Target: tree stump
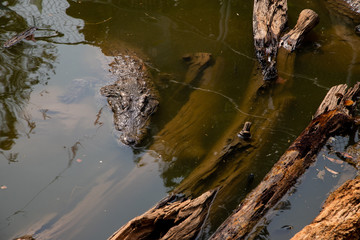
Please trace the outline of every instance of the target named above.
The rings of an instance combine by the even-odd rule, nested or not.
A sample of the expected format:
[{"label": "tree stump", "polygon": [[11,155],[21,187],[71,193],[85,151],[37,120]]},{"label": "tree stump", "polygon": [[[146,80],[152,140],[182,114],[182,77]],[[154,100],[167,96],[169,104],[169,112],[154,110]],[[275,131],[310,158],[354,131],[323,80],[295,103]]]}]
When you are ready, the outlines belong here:
[{"label": "tree stump", "polygon": [[308,9],[304,9],[300,14],[295,27],[281,38],[279,45],[281,47],[285,48],[287,51],[292,52],[300,45],[304,38],[304,36],[318,24],[319,20],[318,14],[312,10]]},{"label": "tree stump", "polygon": [[263,78],[266,81],[276,80],[277,77],[276,60],[278,49],[278,44],[280,35],[285,26],[287,22],[287,0],[254,0],[253,17],[253,29],[254,41],[256,56],[260,64],[262,70]]}]

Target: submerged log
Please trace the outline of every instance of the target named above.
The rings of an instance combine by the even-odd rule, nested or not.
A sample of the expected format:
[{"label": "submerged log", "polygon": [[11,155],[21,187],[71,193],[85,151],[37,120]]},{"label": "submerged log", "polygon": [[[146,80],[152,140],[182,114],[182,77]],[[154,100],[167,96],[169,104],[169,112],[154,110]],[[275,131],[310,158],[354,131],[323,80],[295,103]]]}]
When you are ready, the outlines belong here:
[{"label": "submerged log", "polygon": [[277,77],[276,60],[278,49],[278,44],[280,35],[285,26],[287,22],[287,0],[254,0],[253,17],[253,27],[254,43],[255,47],[256,55],[261,67],[264,80],[267,81],[276,80]]},{"label": "submerged log", "polygon": [[329,196],[325,202],[322,210],[318,216],[313,221],[313,222],[304,228],[294,236],[291,240],[318,239],[330,240],[349,239],[360,239],[360,177],[346,182]]},{"label": "submerged log", "polygon": [[[204,159],[178,186],[174,191],[178,193],[183,193],[196,196],[207,190],[221,186],[217,199],[228,198],[239,183],[247,182],[247,173],[251,167],[254,159],[257,155],[266,145],[266,141],[263,141],[277,123],[278,118],[280,113],[284,111],[291,103],[293,99],[292,95],[288,93],[287,88],[291,83],[291,78],[281,84],[275,84],[264,90],[263,85],[264,85],[261,74],[257,70],[249,82],[250,83],[245,92],[244,100],[238,109],[240,110],[232,122],[223,134],[208,152]],[[280,68],[282,72],[291,73],[294,64],[295,54],[290,54],[286,51],[281,50],[278,57],[281,61]],[[247,131],[250,125],[245,122],[251,122],[251,138],[247,139],[241,136],[241,131]]]},{"label": "submerged log", "polygon": [[326,142],[329,137],[341,133],[350,129],[354,122],[352,115],[352,106],[349,106],[348,101],[355,101],[360,91],[360,83],[358,83],[352,88],[347,89],[347,85],[344,84],[331,88],[315,115],[315,117],[297,139],[291,145],[261,182],[243,201],[236,210],[217,230],[210,239],[241,239],[245,238],[262,217],[277,203],[296,182],[297,180],[314,161],[317,153]]},{"label": "submerged log", "polygon": [[163,240],[194,239],[202,228],[203,223],[208,215],[208,211],[216,195],[217,190],[213,190],[205,193],[195,199],[187,199],[186,197],[178,195],[171,195],[167,197],[155,206],[142,215],[135,218],[129,222],[112,235],[108,240],[119,240],[142,239],[148,239],[155,240],[159,239]]},{"label": "submerged log", "polygon": [[279,46],[285,48],[287,51],[291,52],[295,50],[301,43],[304,38],[304,36],[318,24],[319,20],[318,14],[312,10],[308,9],[304,9],[300,14],[297,23],[294,28],[282,37],[280,41]]},{"label": "submerged log", "polygon": [[224,62],[221,57],[215,58],[208,53],[197,53],[186,56],[185,61],[190,62],[189,68],[184,81],[192,84],[187,86],[197,88],[190,95],[188,101],[183,105],[174,118],[169,121],[157,135],[154,142],[149,148],[160,155],[164,162],[170,162],[174,157],[180,160],[174,162],[174,168],[179,164],[183,164],[182,159],[191,159],[191,162],[195,158],[203,157],[206,153],[205,147],[200,144],[208,137],[204,134],[208,131],[205,127],[212,124],[207,124],[217,106],[220,106],[222,96],[212,93],[211,90],[206,91],[206,89],[213,88],[221,84],[220,77],[223,72]]}]

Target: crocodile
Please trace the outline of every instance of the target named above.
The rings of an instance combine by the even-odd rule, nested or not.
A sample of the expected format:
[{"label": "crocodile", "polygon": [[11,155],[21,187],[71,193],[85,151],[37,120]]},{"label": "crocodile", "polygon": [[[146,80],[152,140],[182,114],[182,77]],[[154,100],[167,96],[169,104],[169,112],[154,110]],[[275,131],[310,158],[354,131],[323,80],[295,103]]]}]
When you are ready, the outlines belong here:
[{"label": "crocodile", "polygon": [[101,95],[105,96],[113,112],[115,129],[120,131],[120,141],[127,145],[137,146],[146,135],[148,126],[150,123],[150,116],[157,110],[159,103],[158,93],[154,87],[151,80],[150,75],[144,63],[141,59],[134,55],[119,54],[115,57],[113,62],[109,64],[111,73],[116,79],[115,83],[102,87],[100,90]]}]

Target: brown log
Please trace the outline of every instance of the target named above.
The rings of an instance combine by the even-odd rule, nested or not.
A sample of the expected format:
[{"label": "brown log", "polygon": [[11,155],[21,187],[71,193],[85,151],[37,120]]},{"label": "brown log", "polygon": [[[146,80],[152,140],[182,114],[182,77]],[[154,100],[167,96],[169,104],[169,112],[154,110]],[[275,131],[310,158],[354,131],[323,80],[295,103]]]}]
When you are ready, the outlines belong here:
[{"label": "brown log", "polygon": [[217,190],[213,190],[205,193],[195,199],[188,199],[183,196],[175,195],[171,195],[167,197],[155,206],[142,215],[135,218],[122,227],[107,240],[117,240],[148,239],[155,240],[159,239],[164,240],[192,239],[197,236],[197,235],[202,228],[202,225],[208,214],[208,210],[212,203],[216,195]]},{"label": "brown log", "polygon": [[304,9],[300,14],[296,24],[295,27],[282,37],[280,41],[279,46],[285,48],[287,51],[291,52],[295,50],[300,45],[304,38],[304,36],[318,24],[319,20],[318,14],[312,10],[308,9]]},{"label": "brown log", "polygon": [[321,239],[326,240],[360,239],[360,178],[346,181],[342,186],[332,193],[330,195],[325,202],[320,213],[313,221],[313,222],[304,228],[294,236],[291,240]]},{"label": "brown log", "polygon": [[277,78],[276,60],[278,49],[278,44],[281,32],[284,28],[287,21],[287,0],[254,0],[253,17],[253,27],[254,43],[255,47],[256,55],[261,67],[262,71],[263,77],[265,81],[274,80]]},{"label": "brown log", "polygon": [[348,89],[346,84],[334,87],[329,91],[323,102],[317,112],[315,117],[301,134],[291,145],[261,182],[244,200],[230,217],[221,225],[210,239],[244,239],[257,223],[286,193],[296,182],[297,180],[313,162],[319,150],[326,142],[329,137],[343,132],[350,129],[354,122],[349,104],[349,100],[354,101],[360,91],[360,83],[358,83],[352,88]]}]

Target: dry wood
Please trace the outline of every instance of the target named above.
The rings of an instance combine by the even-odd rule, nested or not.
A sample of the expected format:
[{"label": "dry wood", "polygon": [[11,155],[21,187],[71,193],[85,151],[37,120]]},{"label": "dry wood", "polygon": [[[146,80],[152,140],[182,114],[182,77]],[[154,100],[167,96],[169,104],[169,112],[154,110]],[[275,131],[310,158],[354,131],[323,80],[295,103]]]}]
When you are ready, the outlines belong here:
[{"label": "dry wood", "polygon": [[[210,239],[244,239],[256,224],[267,212],[272,207],[277,203],[296,182],[297,178],[301,176],[314,160],[317,153],[326,142],[329,137],[347,130],[353,125],[353,121],[347,100],[355,101],[360,89],[360,83],[358,83],[352,88],[346,90],[347,86],[345,84],[332,88],[328,93],[320,107],[315,117],[308,126],[292,144],[261,182],[245,199],[239,206],[235,212],[220,226]],[[344,96],[339,99],[340,95]]]},{"label": "dry wood", "polygon": [[313,222],[304,228],[293,237],[292,240],[320,239],[327,240],[360,239],[360,178],[346,181],[342,186],[332,193],[330,195],[325,202],[322,210],[318,216],[313,221]]},{"label": "dry wood", "polygon": [[280,35],[285,26],[287,22],[287,0],[254,0],[253,17],[253,27],[254,43],[255,47],[256,55],[261,66],[263,77],[265,81],[271,80],[275,80],[277,77],[276,60],[278,49],[278,44]]},{"label": "dry wood", "polygon": [[319,20],[318,14],[312,10],[308,9],[304,9],[300,14],[295,27],[281,38],[280,43],[280,47],[283,47],[290,52],[294,51],[301,43],[304,38],[304,36],[318,24]]},{"label": "dry wood", "polygon": [[121,240],[144,239],[148,239],[155,240],[159,239],[164,240],[192,239],[197,236],[202,227],[202,225],[208,214],[208,210],[212,203],[216,195],[217,190],[213,190],[205,193],[195,199],[188,199],[183,196],[175,195],[170,195],[155,206],[142,215],[135,218],[122,227],[107,240]]}]

